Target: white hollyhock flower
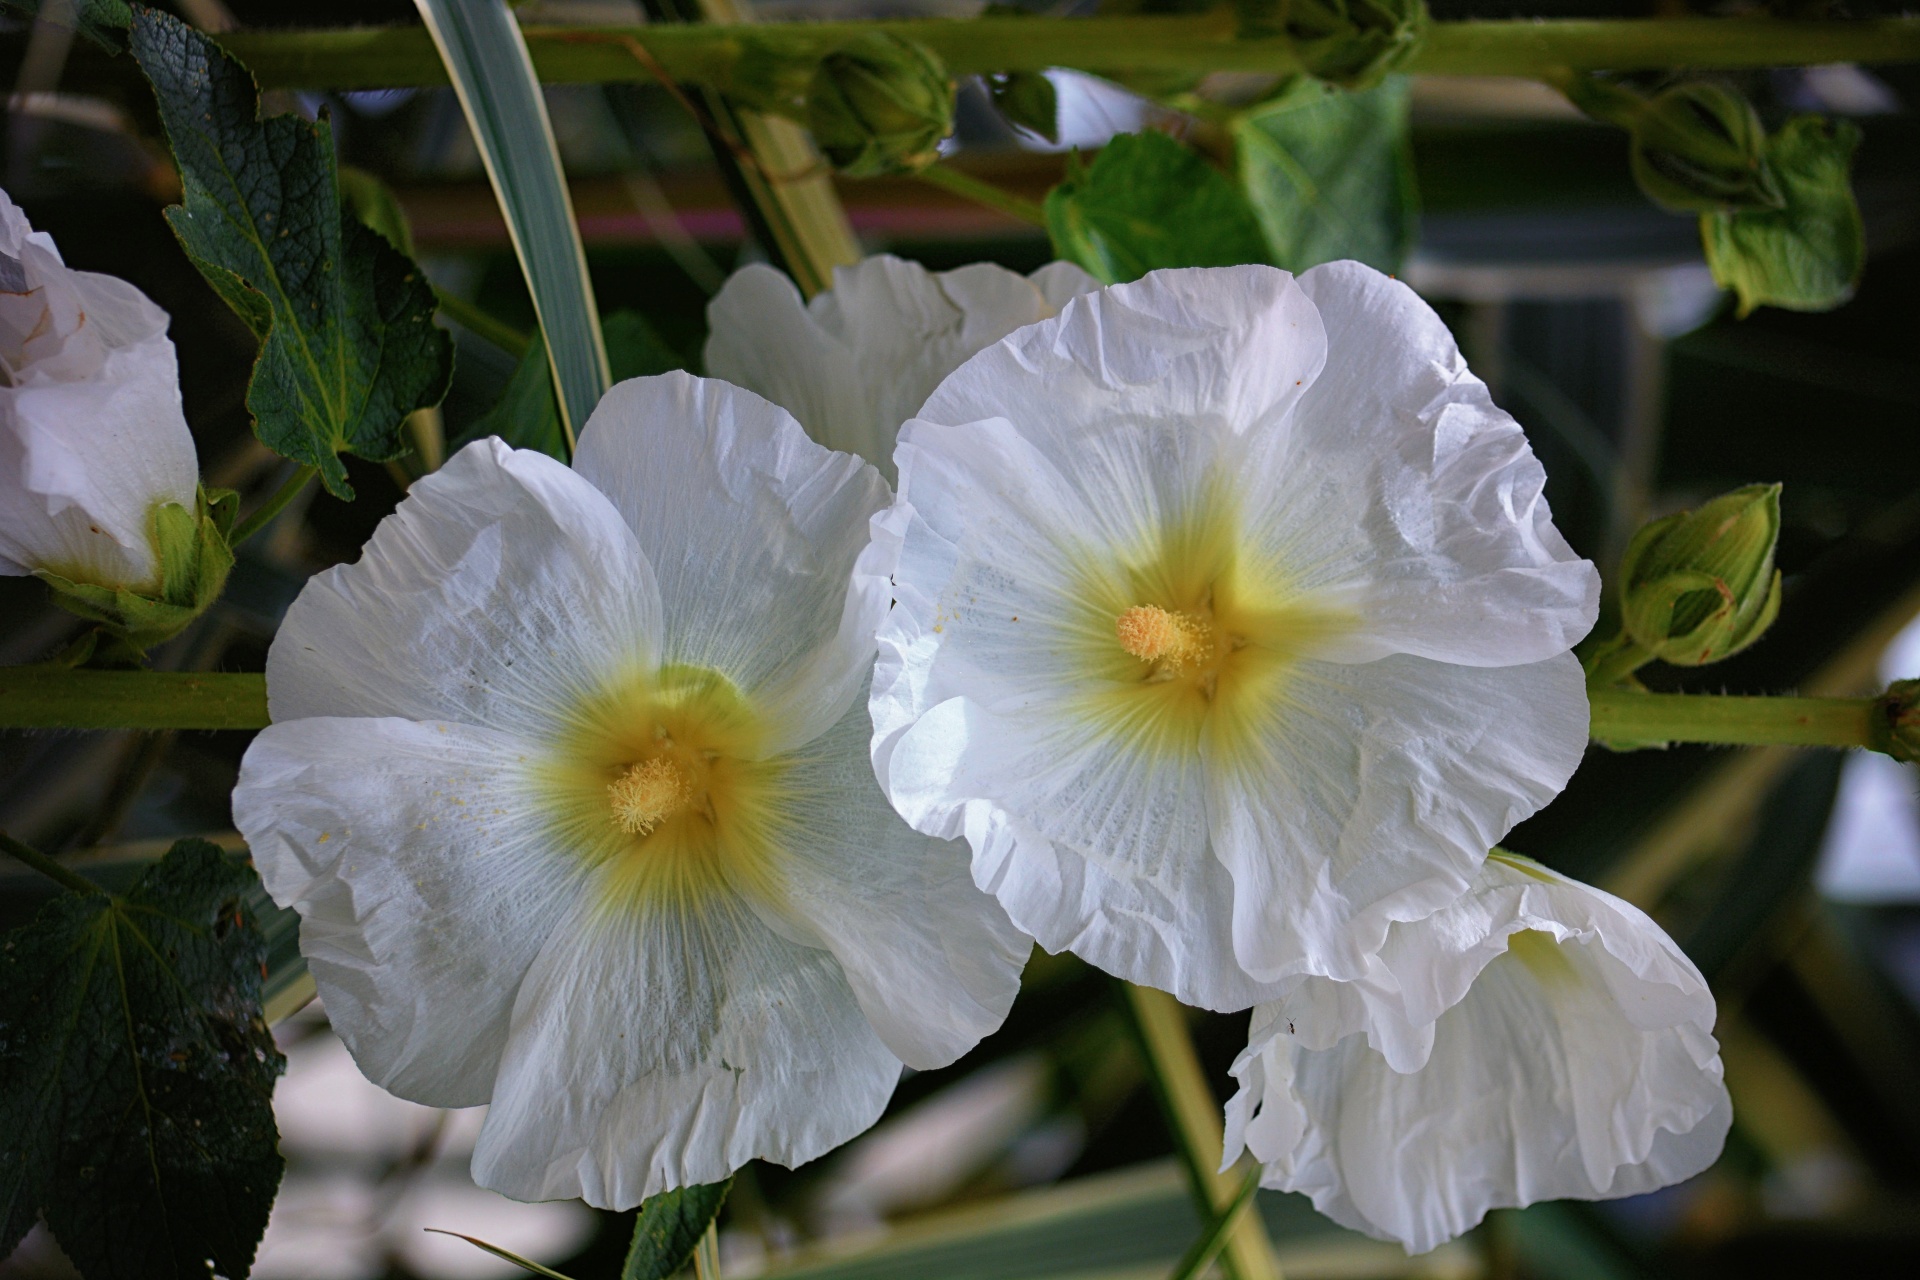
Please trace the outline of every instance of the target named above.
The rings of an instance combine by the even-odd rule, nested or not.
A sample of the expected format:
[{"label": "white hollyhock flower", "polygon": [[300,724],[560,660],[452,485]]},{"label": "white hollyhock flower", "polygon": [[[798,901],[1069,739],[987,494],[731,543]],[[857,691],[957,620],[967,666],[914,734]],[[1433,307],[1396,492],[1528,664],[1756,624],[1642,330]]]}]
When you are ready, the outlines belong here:
[{"label": "white hollyhock flower", "polygon": [[1422,921],[1395,924],[1365,979],[1355,983],[1299,978],[1281,1000],[1256,1008],[1248,1047],[1232,1068],[1242,1087],[1227,1107],[1227,1160],[1245,1148],[1265,1164],[1263,1185],[1307,1193],[1320,1211],[1344,1225],[1422,1253],[1476,1225],[1488,1210],[1559,1198],[1604,1199],[1644,1193],[1700,1173],[1717,1158],[1730,1125],[1731,1107],[1714,1038],[1715,1003],[1700,972],[1654,922],[1625,902],[1520,858],[1495,852],[1463,898]]},{"label": "white hollyhock flower", "polygon": [[1069,262],[1054,262],[1025,277],[993,264],[975,264],[936,274],[913,262],[882,254],[834,271],[834,288],[806,303],[787,275],[759,263],[736,272],[709,304],[710,335],[705,350],[706,372],[759,393],[792,412],[819,442],[869,460],[892,480],[895,434],[947,375],[976,353],[1021,327],[1056,315],[1071,297],[1099,288],[1097,280]]},{"label": "white hollyhock flower", "polygon": [[491,1103],[473,1162],[478,1183],[526,1200],[571,1197],[618,1209],[674,1186],[717,1181],[755,1156],[795,1165],[846,1141],[878,1118],[902,1067],[947,1064],[1003,1020],[1029,945],[968,877],[965,849],[912,833],[889,809],[867,766],[866,680],[889,586],[865,550],[867,520],[888,498],[873,468],[814,444],[782,409],[727,384],[674,374],[616,385],[582,431],[574,467],[491,440],[474,443],[415,486],[354,564],[319,574],[301,593],[272,645],[267,674],[273,722],[246,754],[233,808],[271,894],[302,914],[302,945],[331,1018],[367,1076],[400,1096],[438,1107]]},{"label": "white hollyhock flower", "polygon": [[1110,972],[1212,1009],[1247,1008],[1298,972],[1358,978],[1394,920],[1418,919],[1458,897],[1498,837],[1559,792],[1582,756],[1589,722],[1581,670],[1567,650],[1595,621],[1598,577],[1558,536],[1541,493],[1544,477],[1520,429],[1467,370],[1441,320],[1406,287],[1358,263],[1332,263],[1295,278],[1265,266],[1164,271],[1071,301],[1059,318],[1025,328],[961,366],[901,431],[899,505],[875,526],[881,544],[904,538],[874,682],[875,769],[896,808],[922,832],[971,841],[975,875],[1048,950],[1069,949]]},{"label": "white hollyhock flower", "polygon": [[21,575],[45,570],[72,582],[147,593],[158,589],[160,571],[151,524],[155,507],[171,503],[195,512],[199,471],[194,444],[183,414],[174,348],[166,336],[169,316],[130,284],[111,276],[68,269],[49,235],[34,231],[24,214],[0,191],[0,574]]}]

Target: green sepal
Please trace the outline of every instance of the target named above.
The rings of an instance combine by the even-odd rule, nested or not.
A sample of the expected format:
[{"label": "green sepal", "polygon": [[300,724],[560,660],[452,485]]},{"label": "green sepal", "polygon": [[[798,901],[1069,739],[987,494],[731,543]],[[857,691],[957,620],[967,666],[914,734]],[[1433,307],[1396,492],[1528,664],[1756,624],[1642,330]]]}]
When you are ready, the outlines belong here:
[{"label": "green sepal", "polygon": [[866,32],[820,58],[807,87],[805,122],[821,151],[836,170],[855,178],[921,170],[938,160],[938,143],[953,132],[954,86],[938,56],[921,43],[884,32]]},{"label": "green sepal", "polygon": [[[35,572],[52,589],[56,603],[72,613],[98,623],[123,646],[139,653],[177,634],[218,598],[234,562],[228,539],[238,499],[231,491],[217,490],[210,494],[202,487],[193,513],[176,503],[156,504],[149,516],[149,535],[159,569],[159,587],[152,593],[75,581],[46,569]],[[92,665],[121,665],[126,650],[109,646],[82,659]]]},{"label": "green sepal", "polygon": [[1749,647],[1763,635],[1778,615],[1782,582],[1773,562],[1780,524],[1779,485],[1749,485],[1714,499],[1694,511],[1677,513],[1649,523],[1634,534],[1619,567],[1622,631],[1643,653],[1674,665],[1697,666],[1720,661]]},{"label": "green sepal", "polygon": [[1233,0],[1240,38],[1252,39],[1286,38],[1291,41],[1304,70],[1313,77],[1344,88],[1366,88],[1376,84],[1407,60],[1422,42],[1429,19],[1424,0]]},{"label": "green sepal", "polygon": [[1636,117],[1631,132],[1630,165],[1637,184],[1654,203],[1672,212],[1705,213],[1784,208],[1786,200],[1768,157],[1768,138],[1756,112],[1744,96],[1714,81],[1693,81],[1674,86],[1649,99]]},{"label": "green sepal", "polygon": [[1017,71],[987,75],[984,79],[994,106],[1008,122],[1052,143],[1059,142],[1057,92],[1051,80],[1041,72]]},{"label": "green sepal", "polygon": [[1700,224],[1705,253],[1716,283],[1737,293],[1739,315],[1744,316],[1763,304],[1797,311],[1825,311],[1850,299],[1865,261],[1864,229],[1850,183],[1851,159],[1862,135],[1853,123],[1807,116],[1792,119],[1768,141],[1767,157],[1785,202],[1780,208],[1703,215]]},{"label": "green sepal", "polygon": [[1873,723],[1871,747],[1906,763],[1920,761],[1920,679],[1906,679],[1893,682],[1879,700]]}]

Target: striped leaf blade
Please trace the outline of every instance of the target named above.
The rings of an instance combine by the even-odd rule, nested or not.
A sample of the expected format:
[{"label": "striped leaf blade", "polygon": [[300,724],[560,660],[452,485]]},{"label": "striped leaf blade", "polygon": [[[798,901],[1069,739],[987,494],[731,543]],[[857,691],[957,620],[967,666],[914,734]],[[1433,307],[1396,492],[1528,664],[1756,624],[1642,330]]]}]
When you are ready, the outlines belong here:
[{"label": "striped leaf blade", "polygon": [[523,36],[505,0],[415,0],[459,97],[504,216],[543,331],[568,444],[610,383],[609,367],[583,248],[545,102]]}]

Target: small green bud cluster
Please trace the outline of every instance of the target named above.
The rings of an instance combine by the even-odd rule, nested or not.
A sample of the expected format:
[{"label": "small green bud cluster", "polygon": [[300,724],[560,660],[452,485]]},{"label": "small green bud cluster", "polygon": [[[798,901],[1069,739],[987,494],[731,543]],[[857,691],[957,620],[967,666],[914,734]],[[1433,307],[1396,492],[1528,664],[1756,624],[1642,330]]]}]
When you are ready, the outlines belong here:
[{"label": "small green bud cluster", "polygon": [[1920,679],[1907,679],[1893,682],[1878,701],[1872,747],[1902,762],[1920,762]]},{"label": "small green bud cluster", "polygon": [[1630,542],[1618,571],[1620,632],[1591,651],[1587,661],[1590,684],[1615,684],[1655,658],[1679,666],[1698,666],[1720,661],[1750,646],[1772,625],[1780,605],[1781,577],[1773,563],[1779,528],[1779,485],[1748,485],[1716,498],[1692,511],[1677,513],[1644,525]]},{"label": "small green bud cluster", "polygon": [[1423,37],[1428,18],[1424,0],[1234,0],[1241,38],[1251,39],[1285,37],[1293,43],[1304,70],[1317,79],[1346,88],[1366,88],[1378,83],[1410,56]]},{"label": "small green bud cluster", "polygon": [[[34,574],[50,586],[55,602],[70,612],[100,624],[118,655],[133,657],[180,632],[218,598],[234,561],[229,540],[239,496],[230,490],[207,491],[200,488],[194,512],[174,503],[157,504],[150,514],[150,536],[159,568],[158,587],[150,592],[72,580],[45,568]],[[92,636],[84,642],[87,653],[74,655],[77,661],[90,655],[98,658]]]},{"label": "small green bud cluster", "polygon": [[816,66],[806,93],[805,122],[822,152],[838,171],[857,177],[916,171],[937,161],[937,144],[953,131],[954,86],[936,55],[919,43],[883,32],[867,32],[824,56]]},{"label": "small green bud cluster", "polygon": [[1668,88],[1647,102],[1632,131],[1631,166],[1638,185],[1657,205],[1674,212],[1705,213],[1784,207],[1785,199],[1767,155],[1767,133],[1753,107],[1742,95],[1720,84],[1697,80]]}]

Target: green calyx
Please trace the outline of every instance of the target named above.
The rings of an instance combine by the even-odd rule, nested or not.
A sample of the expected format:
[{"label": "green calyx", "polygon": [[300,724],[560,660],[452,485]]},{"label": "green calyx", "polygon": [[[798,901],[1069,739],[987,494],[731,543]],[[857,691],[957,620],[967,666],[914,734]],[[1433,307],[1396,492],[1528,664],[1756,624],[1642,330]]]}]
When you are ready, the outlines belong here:
[{"label": "green calyx", "polygon": [[1861,217],[1850,184],[1851,159],[1862,135],[1853,123],[1803,115],[1790,121],[1767,140],[1767,161],[1782,194],[1781,206],[1708,213],[1701,216],[1702,240],[1716,283],[1737,293],[1741,317],[1762,304],[1801,311],[1822,311],[1838,306],[1851,296],[1865,261],[1865,243]]},{"label": "green calyx", "polygon": [[1613,683],[1648,661],[1658,659],[1678,666],[1700,666],[1727,658],[1753,644],[1774,621],[1780,605],[1781,578],[1773,563],[1778,534],[1780,485],[1749,485],[1714,499],[1699,508],[1653,521],[1637,532],[1628,547],[1619,568],[1621,634],[1595,651],[1588,664],[1591,683]]},{"label": "green calyx", "polygon": [[152,593],[75,581],[43,569],[36,574],[52,588],[55,601],[68,611],[100,624],[113,643],[106,646],[86,645],[84,654],[93,657],[135,655],[177,634],[218,598],[234,561],[229,539],[239,495],[227,490],[208,491],[201,488],[193,512],[176,503],[156,504],[149,515],[150,535],[159,568],[159,585]]},{"label": "green calyx", "polygon": [[1429,19],[1424,0],[1234,0],[1242,39],[1286,38],[1292,42],[1305,72],[1319,79],[1348,89],[1369,88],[1407,60],[1422,40]]},{"label": "green calyx", "polygon": [[1786,198],[1770,161],[1767,132],[1750,103],[1739,92],[1714,81],[1687,81],[1648,97],[1626,85],[1594,75],[1566,72],[1550,78],[1575,105],[1592,118],[1619,126],[1631,135],[1631,169],[1641,190],[1657,205],[1672,212],[1704,214],[1783,207]]},{"label": "green calyx", "polygon": [[1893,682],[1878,701],[1872,732],[1874,739],[1869,745],[1902,762],[1920,762],[1920,679],[1907,679]]},{"label": "green calyx", "polygon": [[938,160],[937,144],[952,132],[954,87],[938,57],[920,43],[882,32],[868,32],[824,56],[815,67],[805,95],[804,121],[827,160],[840,172],[857,177],[918,171]]}]

